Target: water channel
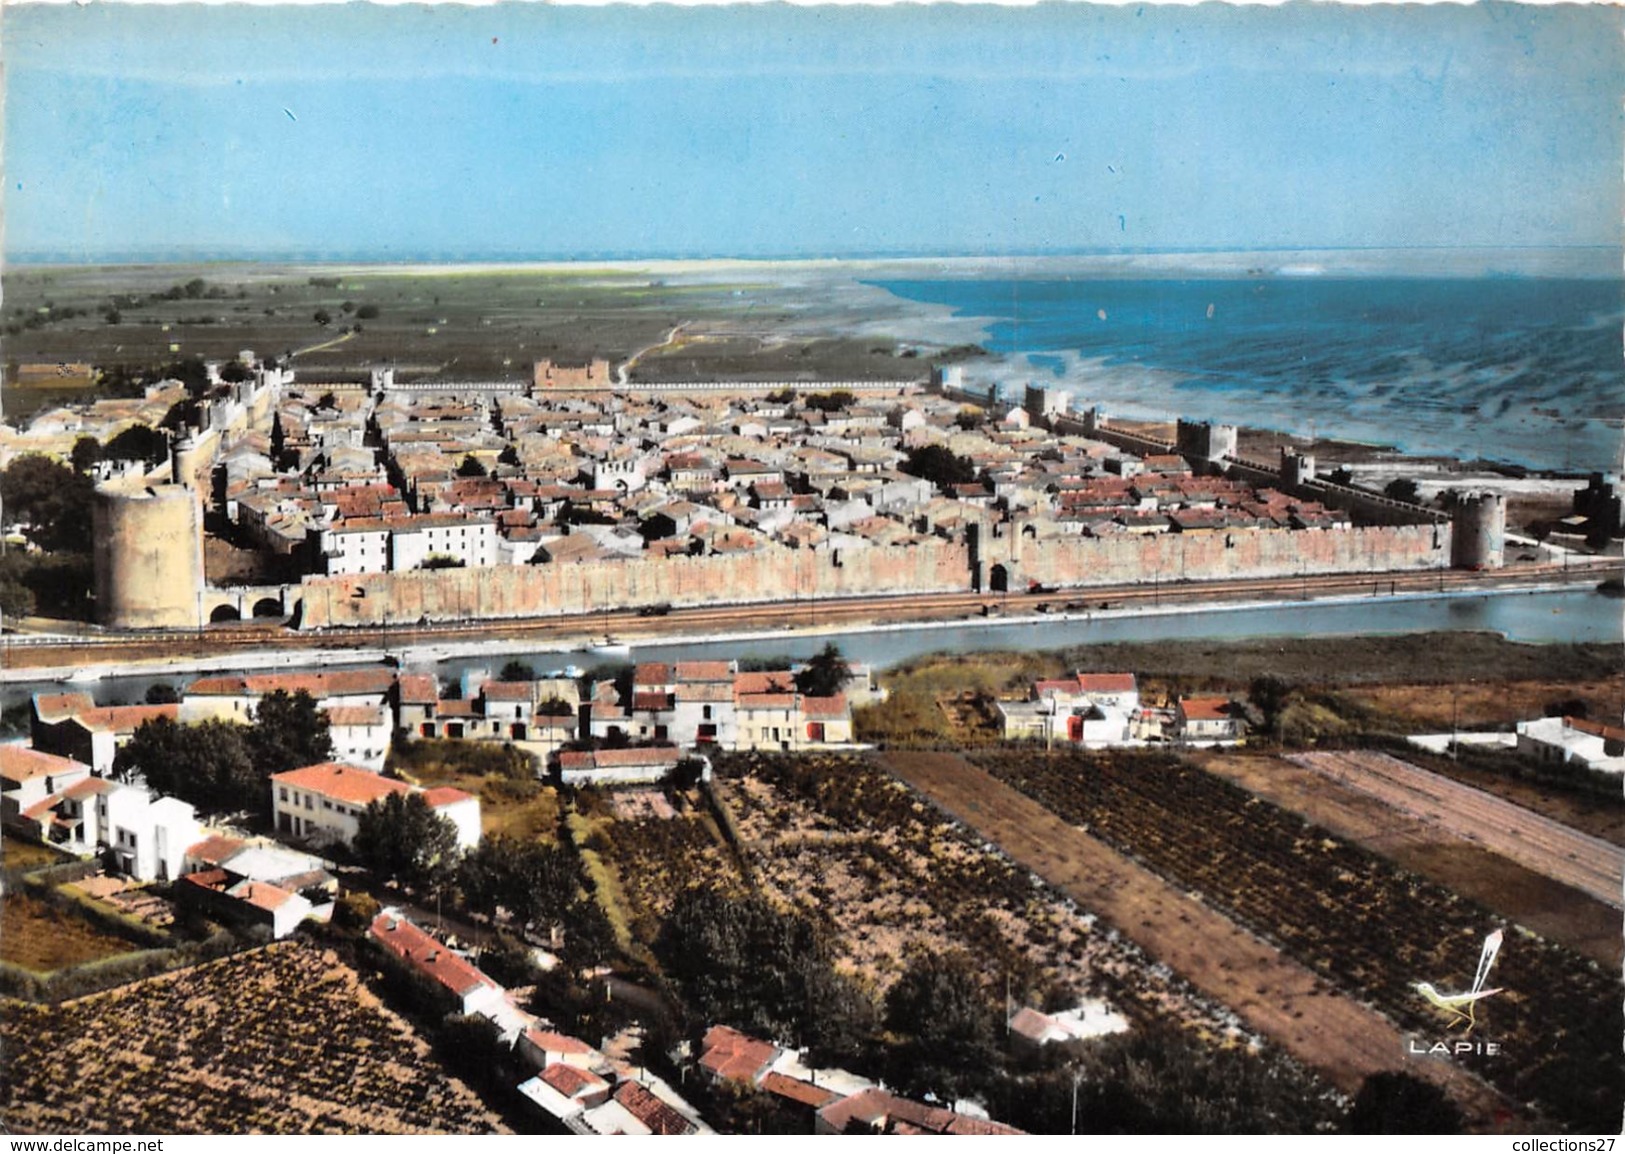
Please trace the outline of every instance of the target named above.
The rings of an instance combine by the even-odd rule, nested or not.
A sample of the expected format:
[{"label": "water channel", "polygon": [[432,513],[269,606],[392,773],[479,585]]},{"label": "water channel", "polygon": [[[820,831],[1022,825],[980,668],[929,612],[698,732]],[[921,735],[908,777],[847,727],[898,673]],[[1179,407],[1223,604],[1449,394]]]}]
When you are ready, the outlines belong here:
[{"label": "water channel", "polygon": [[[661,661],[738,658],[806,658],[833,641],[849,660],[884,668],[929,653],[1053,649],[1097,643],[1425,633],[1437,631],[1492,631],[1516,641],[1542,644],[1622,642],[1625,637],[1625,601],[1588,588],[1461,595],[1401,595],[1241,606],[1165,606],[1158,609],[1015,617],[1020,601],[1011,601],[1008,616],[979,621],[833,631],[819,631],[810,619],[809,628],[712,640],[676,640],[646,644],[631,643],[629,652],[594,650],[535,650],[499,642],[453,655],[419,660],[409,655],[404,665],[454,679],[471,670],[497,670],[508,660],[520,660],[543,672],[567,669],[588,670],[616,661]],[[152,682],[189,682],[196,673],[147,670],[79,685],[103,704],[139,701]],[[54,681],[11,683],[0,694],[7,705],[27,700],[30,693],[66,688]],[[322,662],[328,668],[344,664],[329,653]]]}]

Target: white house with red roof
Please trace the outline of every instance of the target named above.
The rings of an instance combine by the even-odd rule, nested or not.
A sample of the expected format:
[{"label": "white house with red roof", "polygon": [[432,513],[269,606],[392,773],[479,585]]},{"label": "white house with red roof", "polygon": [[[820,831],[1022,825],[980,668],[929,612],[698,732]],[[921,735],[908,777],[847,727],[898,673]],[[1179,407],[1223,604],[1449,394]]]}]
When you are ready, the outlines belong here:
[{"label": "white house with red roof", "polygon": [[1134,738],[1133,720],[1141,708],[1136,679],[1132,673],[1077,673],[1063,678],[1042,679],[1034,683],[1027,702],[1001,702],[999,706],[1006,740],[1037,740],[1049,743],[1065,742],[1093,749],[1129,744]]},{"label": "white house with red roof", "polygon": [[20,744],[0,744],[0,819],[8,826],[19,829],[43,840],[54,840],[47,836],[52,806],[61,793],[69,787],[91,776],[91,766],[73,759],[37,751]]},{"label": "white house with red roof", "polygon": [[326,762],[273,775],[270,781],[273,819],[277,832],[319,844],[335,842],[350,843],[358,831],[358,819],[367,806],[396,794],[422,793],[432,810],[451,821],[457,830],[459,848],[469,849],[478,844],[480,833],[479,799],[449,786],[424,791],[399,780],[387,778],[365,768],[338,762]]},{"label": "white house with red roof", "polygon": [[674,773],[683,754],[673,745],[660,745],[650,747],[560,752],[557,757],[560,780],[565,786],[651,784],[666,780]]},{"label": "white house with red roof", "polygon": [[98,706],[88,694],[76,692],[63,694],[34,694],[31,724],[31,743],[36,750],[71,758],[89,765],[98,776],[111,774],[117,750],[127,743],[140,725],[158,718],[178,721],[180,712],[178,705]]},{"label": "white house with red roof", "polygon": [[183,873],[188,849],[203,839],[202,828],[191,805],[174,797],[154,798],[147,789],[102,778],[84,777],[38,805],[46,839],[73,853],[87,855],[105,851],[111,854],[113,866],[120,872],[142,881],[175,879]]},{"label": "white house with red roof", "polygon": [[1188,744],[1232,744],[1240,740],[1244,731],[1244,721],[1242,710],[1227,698],[1215,696],[1180,696],[1175,703],[1175,733],[1179,741]]},{"label": "white house with red roof", "polygon": [[444,991],[462,1015],[501,1012],[505,1005],[505,990],[471,962],[411,922],[396,909],[388,908],[379,913],[368,928],[368,936],[388,954]]},{"label": "white house with red roof", "polygon": [[281,939],[291,934],[313,911],[314,905],[302,895],[268,882],[235,877],[222,867],[182,875],[174,891],[178,901],[191,904],[216,916],[253,922],[268,927],[274,939]]}]

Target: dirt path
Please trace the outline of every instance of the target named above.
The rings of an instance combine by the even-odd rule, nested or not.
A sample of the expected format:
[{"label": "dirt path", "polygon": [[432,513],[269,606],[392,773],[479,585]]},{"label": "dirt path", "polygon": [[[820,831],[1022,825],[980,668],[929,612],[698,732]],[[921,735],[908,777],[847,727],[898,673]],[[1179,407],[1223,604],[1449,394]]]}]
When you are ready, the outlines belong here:
[{"label": "dirt path", "polygon": [[1233,1009],[1245,1022],[1351,1095],[1371,1073],[1402,1069],[1444,1085],[1480,1130],[1507,1111],[1506,1102],[1483,1082],[1454,1064],[1409,1055],[1405,1036],[1378,1013],[1328,988],[1314,974],[1190,894],[1185,893],[990,775],[952,754],[891,752],[881,759],[897,776],[1083,906],[1112,923],[1129,938],[1202,991]]},{"label": "dirt path", "polygon": [[1375,796],[1302,765],[1278,757],[1227,753],[1202,755],[1194,760],[1203,768],[1290,812],[1296,813],[1321,826],[1520,923],[1550,939],[1565,944],[1615,970],[1625,961],[1618,910],[1480,844],[1456,838],[1427,822],[1390,807]]},{"label": "dirt path", "polygon": [[1379,751],[1347,750],[1294,754],[1289,761],[1367,794],[1409,818],[1450,837],[1474,843],[1615,907],[1625,906],[1625,851],[1490,794],[1429,772]]}]

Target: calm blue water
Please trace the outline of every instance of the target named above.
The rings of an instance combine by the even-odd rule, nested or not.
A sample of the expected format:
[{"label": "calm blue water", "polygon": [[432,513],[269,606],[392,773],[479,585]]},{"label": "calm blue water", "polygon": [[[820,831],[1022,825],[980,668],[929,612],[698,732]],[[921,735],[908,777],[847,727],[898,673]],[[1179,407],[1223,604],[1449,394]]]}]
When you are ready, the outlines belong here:
[{"label": "calm blue water", "polygon": [[1394,445],[1409,452],[1504,461],[1545,469],[1618,470],[1625,399],[1620,336],[1625,317],[1625,281],[1590,279],[1361,279],[1278,276],[1240,279],[892,280],[872,282],[906,300],[949,306],[957,315],[987,320],[982,345],[1006,360],[998,379],[1008,386],[1031,380],[1071,389],[1076,400],[1124,417],[1184,416]]},{"label": "calm blue water", "polygon": [[[1587,588],[1570,591],[1515,593],[1447,598],[1377,597],[1353,603],[1303,602],[1262,607],[1068,620],[1056,618],[1033,624],[972,623],[882,631],[863,629],[828,635],[778,635],[764,640],[700,642],[632,647],[631,661],[660,661],[775,657],[808,658],[832,640],[849,659],[884,668],[930,653],[1025,649],[1044,650],[1091,643],[1417,633],[1450,630],[1494,631],[1516,641],[1535,643],[1616,642],[1625,636],[1625,602]],[[585,670],[620,660],[577,651],[463,656],[438,663],[435,670],[442,679],[457,678],[466,669],[496,670],[509,660],[523,660],[542,672],[575,665]],[[153,682],[186,683],[196,674],[146,672],[102,680],[87,687],[100,704],[137,702]],[[26,703],[31,693],[61,691],[59,684],[18,682],[0,687],[0,704]]]}]

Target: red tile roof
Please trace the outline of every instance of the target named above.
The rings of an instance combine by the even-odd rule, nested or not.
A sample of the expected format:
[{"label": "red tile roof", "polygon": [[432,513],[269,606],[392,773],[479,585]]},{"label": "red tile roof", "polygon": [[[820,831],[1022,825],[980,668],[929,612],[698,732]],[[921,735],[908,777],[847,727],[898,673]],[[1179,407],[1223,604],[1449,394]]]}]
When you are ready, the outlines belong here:
[{"label": "red tile roof", "polygon": [[672,666],[664,663],[640,663],[634,668],[633,680],[634,686],[641,686],[652,685],[663,686],[672,682],[673,678]]},{"label": "red tile roof", "polygon": [[198,679],[187,687],[186,696],[261,696],[279,689],[291,694],[303,690],[315,698],[363,693],[383,693],[394,683],[395,675],[391,670],[338,670],[323,672],[283,673],[240,675],[227,675]]},{"label": "red tile roof", "polygon": [[972,1117],[898,1097],[878,1088],[872,1088],[830,1104],[819,1111],[820,1119],[837,1132],[843,1132],[851,1121],[857,1121],[886,1131],[898,1133],[1019,1134],[1023,1132],[1002,1124]]},{"label": "red tile roof", "polygon": [[335,762],[329,762],[304,767],[274,775],[271,780],[277,784],[308,790],[321,796],[359,806],[364,806],[394,794],[411,793],[411,787],[400,781],[386,778],[364,769]]},{"label": "red tile roof", "polygon": [[608,1082],[598,1075],[564,1063],[553,1063],[546,1067],[540,1075],[543,1082],[567,1097],[578,1097],[585,1093],[608,1087]]},{"label": "red tile roof", "polygon": [[1181,697],[1179,701],[1179,708],[1187,719],[1200,720],[1228,720],[1230,716],[1230,701],[1222,697]]},{"label": "red tile roof", "polygon": [[623,1082],[616,1088],[613,1097],[631,1114],[657,1135],[685,1135],[696,1132],[696,1126],[668,1104],[662,1101],[641,1084],[629,1080]]},{"label": "red tile roof", "polygon": [[0,746],[0,775],[8,780],[19,783],[46,776],[78,772],[88,774],[91,767],[72,759],[38,751],[22,745],[5,744]]},{"label": "red tile roof", "polygon": [[525,1032],[525,1038],[540,1050],[550,1053],[571,1054],[587,1054],[593,1052],[593,1047],[581,1039],[539,1027],[532,1027]]},{"label": "red tile roof", "polygon": [[779,1052],[776,1047],[726,1026],[718,1025],[707,1031],[703,1043],[705,1047],[700,1059],[701,1066],[718,1078],[754,1085],[760,1072],[772,1062]]},{"label": "red tile roof", "polygon": [[211,865],[217,865],[225,861],[240,851],[247,844],[240,839],[221,835],[213,835],[188,848],[186,856]]},{"label": "red tile roof", "polygon": [[1080,673],[1075,676],[1078,687],[1082,692],[1115,693],[1134,692],[1137,687],[1135,675],[1131,673]]},{"label": "red tile roof", "polygon": [[667,764],[675,765],[681,754],[675,746],[654,746],[656,747],[587,751],[572,751],[561,753],[559,757],[561,767],[567,769],[620,768]]},{"label": "red tile roof", "polygon": [[735,675],[733,663],[726,661],[690,661],[676,663],[675,676],[678,681],[694,682],[707,681],[726,681],[732,679]]},{"label": "red tile roof", "polygon": [[249,880],[230,890],[231,896],[257,908],[274,912],[288,902],[294,895],[287,891],[268,883]]},{"label": "red tile roof", "polygon": [[449,786],[442,786],[425,790],[422,796],[431,809],[438,809],[465,801],[473,800],[473,795]]},{"label": "red tile roof", "polygon": [[788,671],[739,672],[734,679],[734,687],[736,694],[760,694],[776,692],[782,693],[791,691],[794,686],[794,676]]},{"label": "red tile roof", "polygon": [[91,696],[81,691],[55,694],[35,694],[33,701],[35,711],[42,722],[55,723],[73,716],[82,711],[94,708],[95,704]]},{"label": "red tile roof", "polygon": [[459,997],[478,987],[498,988],[495,982],[464,958],[458,955],[403,917],[385,912],[377,915],[369,930],[369,935],[387,951]]},{"label": "red tile roof", "polygon": [[830,1089],[784,1075],[775,1071],[767,1073],[760,1085],[762,1090],[815,1109],[819,1109],[839,1099],[840,1095]]},{"label": "red tile roof", "polygon": [[632,704],[633,710],[652,711],[663,711],[672,708],[672,695],[664,692],[647,691],[634,693]]},{"label": "red tile roof", "polygon": [[437,703],[439,696],[439,688],[435,676],[424,674],[405,674],[398,679],[398,690],[399,700],[404,704],[424,705]]},{"label": "red tile roof", "polygon": [[534,683],[530,681],[507,682],[499,681],[487,681],[480,690],[485,699],[493,701],[530,702],[535,691]]},{"label": "red tile roof", "polygon": [[847,715],[847,701],[844,694],[838,693],[827,697],[804,696],[801,703],[803,715],[808,718],[841,718]]},{"label": "red tile roof", "polygon": [[131,732],[148,721],[164,718],[173,721],[178,720],[179,706],[172,704],[167,705],[98,707],[79,711],[73,718],[87,729],[113,733]]}]

